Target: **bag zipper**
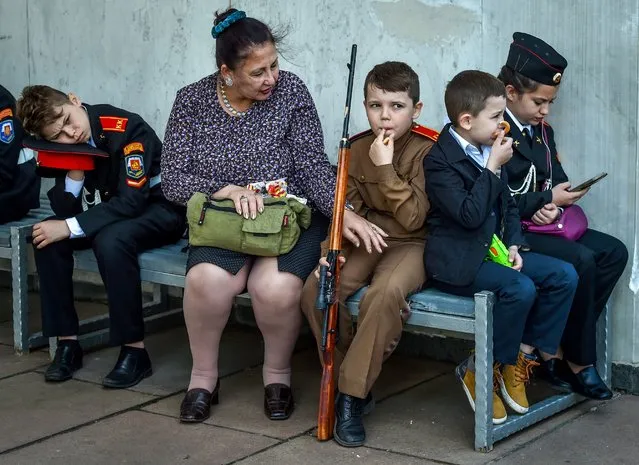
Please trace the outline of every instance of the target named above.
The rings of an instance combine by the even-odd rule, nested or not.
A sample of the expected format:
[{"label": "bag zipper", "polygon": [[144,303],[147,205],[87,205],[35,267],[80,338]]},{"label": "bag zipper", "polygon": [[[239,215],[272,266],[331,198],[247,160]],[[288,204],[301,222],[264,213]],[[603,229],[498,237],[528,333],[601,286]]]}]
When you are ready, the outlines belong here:
[{"label": "bag zipper", "polygon": [[[201,226],[204,223],[206,211],[207,209],[211,209],[228,212],[237,213],[236,209],[231,207],[224,207],[216,205],[211,202],[206,201],[203,204],[199,220],[197,224]],[[286,201],[279,201],[268,204],[271,205],[286,205]]]}]

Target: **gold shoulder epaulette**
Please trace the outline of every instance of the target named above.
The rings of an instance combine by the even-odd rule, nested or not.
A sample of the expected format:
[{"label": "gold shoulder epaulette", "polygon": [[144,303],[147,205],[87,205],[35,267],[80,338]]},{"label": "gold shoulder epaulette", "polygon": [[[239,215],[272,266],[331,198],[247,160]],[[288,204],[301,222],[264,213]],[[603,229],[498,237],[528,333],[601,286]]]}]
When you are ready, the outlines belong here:
[{"label": "gold shoulder epaulette", "polygon": [[413,132],[419,134],[428,138],[435,142],[437,142],[439,136],[439,132],[433,129],[418,124],[414,124],[411,130]]},{"label": "gold shoulder epaulette", "polygon": [[351,143],[359,139],[369,135],[373,134],[373,131],[370,129],[368,129],[352,136],[351,136],[349,140]]}]

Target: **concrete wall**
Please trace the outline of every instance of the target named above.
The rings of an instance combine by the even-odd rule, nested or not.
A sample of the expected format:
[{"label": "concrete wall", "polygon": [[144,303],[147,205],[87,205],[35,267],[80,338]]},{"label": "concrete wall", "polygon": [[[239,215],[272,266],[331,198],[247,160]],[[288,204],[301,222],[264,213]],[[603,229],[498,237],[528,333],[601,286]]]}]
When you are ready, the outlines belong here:
[{"label": "concrete wall", "polygon": [[[414,0],[382,1],[360,0],[245,0],[232,3],[270,24],[290,27],[282,68],[297,72],[306,82],[316,102],[323,124],[328,155],[334,159],[341,127],[350,44],[356,42],[359,48],[351,132],[366,129],[361,87],[366,72],[375,64],[388,59],[407,61],[420,75],[425,108],[419,122],[439,129],[445,117],[442,104],[444,85],[456,72],[473,67],[496,73],[506,56],[512,33],[519,30],[542,36],[569,59],[569,66],[550,120],[559,129],[559,147],[568,173],[575,183],[605,169],[609,178],[595,187],[583,202],[595,227],[620,237],[630,247],[632,263],[639,263],[636,253],[637,153],[639,0],[618,0],[613,3],[602,0],[530,0],[523,2],[488,0]],[[214,10],[226,8],[228,0],[176,0],[164,2],[139,0],[0,0],[0,82],[17,94],[25,84],[45,83],[78,93],[87,102],[108,102],[140,112],[162,135],[176,90],[214,71],[210,30]],[[632,268],[637,271],[632,289],[639,287],[639,268],[630,264],[614,295],[614,360],[630,364],[639,363],[639,344],[635,343],[639,322],[639,301],[630,288]]]}]

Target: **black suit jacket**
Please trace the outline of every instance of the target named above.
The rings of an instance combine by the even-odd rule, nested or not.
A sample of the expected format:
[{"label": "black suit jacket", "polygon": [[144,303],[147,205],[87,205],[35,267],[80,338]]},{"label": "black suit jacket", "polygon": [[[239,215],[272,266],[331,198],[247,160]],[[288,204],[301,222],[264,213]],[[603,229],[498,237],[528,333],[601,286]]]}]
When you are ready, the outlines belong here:
[{"label": "black suit jacket", "polygon": [[142,214],[150,201],[159,200],[167,202],[163,195],[159,184],[151,188],[149,180],[160,173],[160,160],[162,145],[154,130],[138,115],[110,105],[85,105],[89,117],[92,136],[97,148],[106,151],[111,157],[95,159],[95,170],[85,172],[84,186],[89,192],[100,191],[102,203],[82,212],[81,195],[76,199],[71,192],[65,192],[65,173],[56,179],[56,184],[48,193],[53,211],[60,217],[75,217],[87,237],[92,237],[104,227],[115,222],[136,217]]},{"label": "black suit jacket", "polygon": [[0,85],[0,219],[0,224],[20,219],[25,216],[30,209],[39,207],[40,178],[35,173],[36,166],[35,159],[25,163],[18,164],[24,132],[20,122],[15,116],[16,108],[16,100],[8,90]]},{"label": "black suit jacket", "polygon": [[525,137],[519,129],[517,125],[506,112],[503,117],[509,122],[511,129],[508,136],[513,138],[513,158],[501,169],[507,172],[510,187],[514,190],[518,190],[523,184],[532,164],[536,167],[536,183],[530,185],[529,192],[515,195],[520,214],[523,219],[530,219],[536,211],[552,201],[552,190],[541,191],[543,184],[549,177],[549,171],[547,165],[547,146],[550,151],[552,171],[552,186],[568,181],[567,177],[557,156],[557,151],[554,139],[554,131],[550,125],[543,123],[533,127],[532,147],[528,145]]},{"label": "black suit jacket", "polygon": [[[431,203],[431,209],[427,217],[427,237],[424,255],[427,276],[442,282],[458,286],[468,285],[473,281],[486,254],[499,220],[503,241],[507,247],[514,245],[525,245],[516,204],[509,192],[506,175],[502,169],[501,179],[489,170],[481,170],[465,153],[449,131],[450,125],[446,125],[442,130],[438,141],[424,161],[427,194]],[[495,205],[500,207],[501,219],[495,213]]]}]

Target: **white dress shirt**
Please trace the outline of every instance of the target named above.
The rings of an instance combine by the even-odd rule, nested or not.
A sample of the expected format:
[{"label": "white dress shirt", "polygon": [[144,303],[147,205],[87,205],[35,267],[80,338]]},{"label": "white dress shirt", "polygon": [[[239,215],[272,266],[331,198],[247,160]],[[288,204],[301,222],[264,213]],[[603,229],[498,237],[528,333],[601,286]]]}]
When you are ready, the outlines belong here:
[{"label": "white dress shirt", "polygon": [[[70,178],[67,173],[65,180],[65,191],[72,193],[74,197],[78,198],[82,192],[83,187],[84,183],[84,179],[77,181]],[[70,231],[70,239],[76,238],[85,237],[85,234],[75,217],[73,217],[65,220]],[[96,146],[92,138],[87,143],[95,148]]]},{"label": "white dress shirt", "polygon": [[449,131],[455,139],[467,156],[477,163],[481,168],[485,168],[487,164],[488,159],[491,153],[491,147],[482,145],[479,149],[467,141],[455,131],[451,124]]}]

